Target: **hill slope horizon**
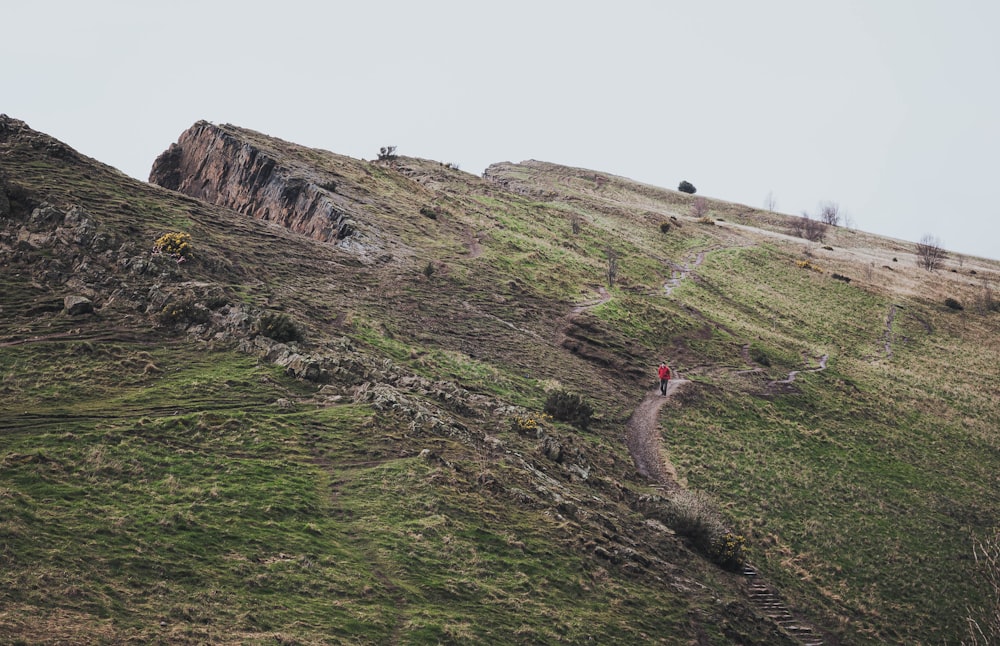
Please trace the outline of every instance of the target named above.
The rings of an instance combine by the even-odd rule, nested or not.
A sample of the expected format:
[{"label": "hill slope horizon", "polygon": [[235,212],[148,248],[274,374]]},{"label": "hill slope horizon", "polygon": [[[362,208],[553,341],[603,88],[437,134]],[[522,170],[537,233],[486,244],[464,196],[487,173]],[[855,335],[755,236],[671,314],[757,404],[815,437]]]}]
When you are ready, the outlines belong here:
[{"label": "hill slope horizon", "polygon": [[[1000,261],[951,254],[935,272],[920,268],[914,245],[836,226],[815,242],[790,235],[792,217],[537,161],[492,164],[481,179],[435,161],[397,156],[367,162],[293,144],[235,126],[197,122],[154,162],[149,185],[127,177],[8,117],[0,117],[0,261],[3,267],[0,416],[0,530],[5,586],[0,636],[35,643],[101,641],[349,643],[942,643],[968,639],[970,617],[987,624],[994,611],[989,578],[973,558],[973,545],[991,540],[1000,524],[998,370],[1000,318],[992,296]],[[655,365],[668,359],[679,383],[646,417],[656,474],[642,466],[625,428],[655,386]],[[161,242],[170,233],[190,236],[183,254]],[[742,543],[726,555],[720,537]]]}]

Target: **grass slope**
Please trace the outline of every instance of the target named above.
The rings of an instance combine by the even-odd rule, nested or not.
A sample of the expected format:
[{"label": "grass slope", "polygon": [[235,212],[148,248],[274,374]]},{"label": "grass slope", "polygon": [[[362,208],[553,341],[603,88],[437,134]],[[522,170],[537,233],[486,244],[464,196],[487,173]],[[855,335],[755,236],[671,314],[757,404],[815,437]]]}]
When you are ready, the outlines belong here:
[{"label": "grass slope", "polygon": [[[710,492],[735,525],[749,533],[753,560],[790,603],[837,642],[955,643],[965,634],[964,617],[989,601],[969,545],[998,525],[996,361],[998,314],[943,307],[946,295],[971,305],[1000,271],[997,263],[973,258],[933,274],[918,270],[906,246],[858,232],[835,230],[823,247],[784,237],[781,216],[711,200],[706,222],[689,217],[692,197],[589,171],[535,162],[491,167],[486,181],[430,161],[402,158],[391,164],[366,163],[231,129],[295,168],[352,196],[392,253],[376,262],[127,178],[37,133],[4,126],[0,171],[9,199],[2,242],[4,323],[0,327],[0,558],[4,559],[0,636],[29,643],[101,641],[348,643],[794,643],[747,600],[740,580],[697,555],[649,513],[658,493],[638,476],[622,440],[623,424],[648,388],[655,363],[664,356],[692,383],[662,411],[665,449],[687,487]],[[281,353],[237,321],[267,311],[284,313],[305,333],[290,350],[321,358],[330,369],[326,384],[293,379],[267,359]],[[31,230],[30,212],[43,202],[84,207],[108,243],[57,243]],[[538,436],[516,432],[512,416],[540,414],[548,391],[561,387],[585,394],[598,413],[587,431],[547,421]],[[176,267],[148,259],[151,242],[170,229],[192,234],[195,258]],[[62,295],[81,291],[96,299],[98,314],[73,318],[60,311]],[[210,322],[164,320],[162,303],[205,305]],[[612,299],[572,316],[573,304],[594,300],[603,285]],[[605,277],[609,249],[621,262],[614,286]],[[826,369],[777,383],[826,356]]]}]

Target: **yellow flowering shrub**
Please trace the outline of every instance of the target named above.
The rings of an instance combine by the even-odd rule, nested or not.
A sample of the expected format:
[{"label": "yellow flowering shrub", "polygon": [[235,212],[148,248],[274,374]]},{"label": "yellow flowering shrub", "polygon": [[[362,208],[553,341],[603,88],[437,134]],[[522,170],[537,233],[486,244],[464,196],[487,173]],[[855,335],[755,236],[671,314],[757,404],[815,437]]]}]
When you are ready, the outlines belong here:
[{"label": "yellow flowering shrub", "polygon": [[536,435],[540,427],[540,424],[553,419],[550,415],[543,413],[539,415],[530,414],[526,416],[514,416],[511,420],[511,427],[514,432],[523,435]]},{"label": "yellow flowering shrub", "polygon": [[710,547],[708,556],[717,564],[729,570],[737,570],[746,564],[746,540],[744,536],[729,531],[715,539]]},{"label": "yellow flowering shrub", "polygon": [[153,249],[154,253],[162,253],[170,256],[181,262],[191,257],[192,248],[190,234],[182,232],[171,232],[163,235],[155,241]]},{"label": "yellow flowering shrub", "polygon": [[825,271],[823,269],[811,263],[807,260],[801,260],[796,262],[796,266],[800,268],[814,271],[818,273],[822,273]]}]

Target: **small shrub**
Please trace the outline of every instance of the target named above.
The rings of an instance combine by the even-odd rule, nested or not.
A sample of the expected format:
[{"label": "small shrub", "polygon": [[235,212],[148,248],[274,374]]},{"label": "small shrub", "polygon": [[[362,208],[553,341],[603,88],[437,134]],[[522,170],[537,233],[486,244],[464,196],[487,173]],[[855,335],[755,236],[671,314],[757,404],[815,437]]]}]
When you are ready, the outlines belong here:
[{"label": "small shrub", "polygon": [[660,224],[659,228],[661,232],[665,234],[669,232],[671,227],[671,223],[669,222],[664,222]]},{"label": "small shrub", "polygon": [[279,342],[302,341],[302,333],[298,326],[291,317],[284,313],[276,312],[269,312],[262,315],[258,321],[258,330],[260,334]]},{"label": "small shrub", "polygon": [[825,250],[832,251],[835,249],[833,247],[825,244],[822,248]]},{"label": "small shrub", "polygon": [[846,283],[850,283],[851,282],[851,278],[840,274],[838,273],[834,273],[830,276],[834,279],[842,281]]},{"label": "small shrub", "polygon": [[946,298],[944,302],[945,306],[953,310],[960,311],[965,309],[960,302],[953,298],[949,297],[950,298]]},{"label": "small shrub", "polygon": [[433,261],[428,261],[423,270],[423,273],[426,278],[430,279],[433,275],[435,271],[435,267]]},{"label": "small shrub", "polygon": [[153,248],[153,254],[165,254],[175,259],[178,263],[183,262],[191,257],[192,252],[191,239],[190,234],[182,232],[171,232],[163,235],[155,241]]},{"label": "small shrub", "polygon": [[711,217],[707,216],[698,219],[698,223],[705,225],[715,226],[715,221]]},{"label": "small shrub", "polygon": [[378,156],[378,161],[392,161],[397,158],[396,151],[397,146],[384,146],[386,147],[381,147]]},{"label": "small shrub", "polygon": [[438,212],[436,208],[429,206],[424,206],[420,208],[420,214],[431,219],[435,219],[436,220],[438,216]]},{"label": "small shrub", "polygon": [[678,191],[690,194],[695,194],[696,190],[695,186],[686,180],[684,180],[679,183],[678,187]]},{"label": "small shrub", "polygon": [[544,410],[555,419],[567,422],[585,431],[589,426],[593,412],[592,408],[580,395],[558,390],[549,394],[544,406]]}]

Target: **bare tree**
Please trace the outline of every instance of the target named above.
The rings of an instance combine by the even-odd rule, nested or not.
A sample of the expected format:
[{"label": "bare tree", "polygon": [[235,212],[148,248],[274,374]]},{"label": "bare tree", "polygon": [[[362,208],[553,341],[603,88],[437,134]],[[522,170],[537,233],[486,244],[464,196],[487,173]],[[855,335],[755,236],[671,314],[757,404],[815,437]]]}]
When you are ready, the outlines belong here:
[{"label": "bare tree", "polygon": [[947,256],[945,251],[941,244],[940,239],[928,233],[924,235],[916,246],[917,259],[918,265],[928,271],[932,271],[940,268]]},{"label": "bare tree", "polygon": [[789,234],[815,242],[821,241],[825,238],[827,227],[825,223],[812,219],[805,210],[800,217],[792,219],[789,225]]},{"label": "bare tree", "polygon": [[984,276],[982,279],[982,287],[976,299],[976,307],[980,314],[985,314],[997,309],[998,304],[994,297],[993,290],[988,277]]},{"label": "bare tree", "polygon": [[698,197],[693,200],[691,209],[692,216],[699,218],[706,217],[709,210],[708,204],[706,199],[702,197]]},{"label": "bare tree", "polygon": [[840,214],[840,206],[835,202],[826,201],[820,205],[820,212],[819,219],[825,224],[832,226],[839,226],[841,217]]},{"label": "bare tree", "polygon": [[614,286],[618,272],[618,264],[619,256],[617,252],[609,246],[606,250],[606,252],[608,263],[607,269],[608,287],[610,288]]},{"label": "bare tree", "polygon": [[775,197],[773,191],[769,191],[765,198],[764,203],[764,208],[768,211],[773,213],[777,207],[777,202]]}]

